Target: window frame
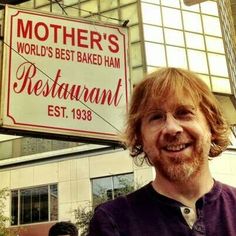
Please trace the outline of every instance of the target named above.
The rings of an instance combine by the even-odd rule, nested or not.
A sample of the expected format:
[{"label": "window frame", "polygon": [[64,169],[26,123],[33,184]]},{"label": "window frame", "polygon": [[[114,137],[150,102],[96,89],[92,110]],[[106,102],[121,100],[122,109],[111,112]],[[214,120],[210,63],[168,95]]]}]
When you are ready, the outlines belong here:
[{"label": "window frame", "polygon": [[[48,222],[58,220],[59,205],[58,202],[58,186],[57,182],[52,184],[35,186],[25,188],[13,189],[11,190],[10,199],[11,203],[10,204],[10,214],[12,219],[11,226],[25,225],[30,224],[35,224],[44,222]],[[23,206],[22,200],[24,195],[22,194],[29,192],[28,196],[30,200],[29,205],[28,203],[28,208]],[[33,211],[36,208],[32,205],[39,205],[38,214],[38,219],[33,218]],[[29,214],[30,220],[26,221],[27,219],[23,218],[23,210]],[[45,214],[42,217],[42,212],[47,208],[46,214],[46,218],[44,218]],[[52,194],[57,202],[52,202]],[[46,189],[46,194],[41,194],[41,191],[45,191]],[[56,195],[53,191],[53,189],[56,189]],[[33,199],[37,199],[38,197],[38,201],[33,201]],[[38,192],[38,195],[34,194],[34,193]],[[55,204],[56,203],[56,211],[54,203]],[[46,208],[45,206],[46,203]]]}]

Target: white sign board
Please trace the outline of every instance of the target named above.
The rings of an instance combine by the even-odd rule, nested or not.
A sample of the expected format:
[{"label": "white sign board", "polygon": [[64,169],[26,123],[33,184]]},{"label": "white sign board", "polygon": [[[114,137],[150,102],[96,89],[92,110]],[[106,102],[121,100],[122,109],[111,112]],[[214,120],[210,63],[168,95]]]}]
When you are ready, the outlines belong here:
[{"label": "white sign board", "polygon": [[1,111],[2,127],[30,131],[68,135],[109,140],[117,140],[117,134],[122,130],[123,122],[127,109],[130,91],[129,86],[128,58],[128,32],[127,28],[80,19],[71,18],[7,6],[5,12],[4,50],[1,100],[2,104]]}]

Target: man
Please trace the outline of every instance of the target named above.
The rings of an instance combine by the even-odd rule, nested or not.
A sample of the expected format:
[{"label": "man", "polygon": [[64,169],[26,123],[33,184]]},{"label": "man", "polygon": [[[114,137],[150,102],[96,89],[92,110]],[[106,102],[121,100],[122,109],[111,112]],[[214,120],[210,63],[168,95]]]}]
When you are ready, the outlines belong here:
[{"label": "man", "polygon": [[125,144],[129,147],[131,156],[139,160],[143,157],[155,168],[156,174],[154,181],[125,197],[121,197],[103,204],[96,208],[94,215],[90,223],[90,229],[89,236],[185,236],[196,235],[219,236],[225,235],[230,236],[236,236],[236,189],[214,180],[211,175],[209,168],[209,157],[216,157],[225,150],[229,143],[229,128],[218,105],[217,100],[200,78],[191,72],[182,69],[170,68],[163,68],[149,75],[139,84],[135,88],[132,96],[125,134]]},{"label": "man", "polygon": [[78,236],[78,231],[76,227],[73,223],[67,222],[59,222],[55,224],[50,228],[48,236]]}]

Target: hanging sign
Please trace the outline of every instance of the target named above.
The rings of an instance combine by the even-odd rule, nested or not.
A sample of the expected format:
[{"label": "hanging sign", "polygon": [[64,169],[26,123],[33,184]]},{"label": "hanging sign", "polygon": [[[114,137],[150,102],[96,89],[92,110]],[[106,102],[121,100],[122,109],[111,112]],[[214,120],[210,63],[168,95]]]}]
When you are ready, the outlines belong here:
[{"label": "hanging sign", "polygon": [[127,110],[129,98],[128,43],[128,35],[127,28],[114,25],[80,19],[71,18],[18,8],[11,6],[5,6],[5,19],[3,67],[1,95],[1,111],[2,127],[30,131],[68,135],[110,140],[117,140],[117,135],[122,130],[124,118]]}]

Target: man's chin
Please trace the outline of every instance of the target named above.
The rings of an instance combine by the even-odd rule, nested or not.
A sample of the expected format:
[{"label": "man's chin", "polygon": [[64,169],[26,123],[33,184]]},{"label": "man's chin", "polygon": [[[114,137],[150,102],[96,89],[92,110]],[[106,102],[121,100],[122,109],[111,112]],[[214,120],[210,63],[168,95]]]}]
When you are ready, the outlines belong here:
[{"label": "man's chin", "polygon": [[199,171],[199,168],[196,166],[192,167],[194,166],[187,164],[182,164],[176,165],[178,164],[173,164],[173,165],[161,170],[159,170],[163,176],[167,179],[172,182],[177,182],[184,183],[189,181],[196,177]]}]

